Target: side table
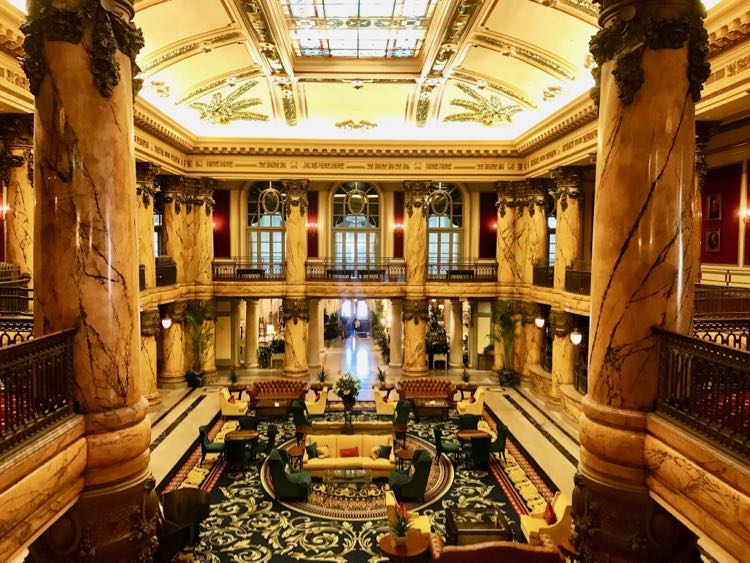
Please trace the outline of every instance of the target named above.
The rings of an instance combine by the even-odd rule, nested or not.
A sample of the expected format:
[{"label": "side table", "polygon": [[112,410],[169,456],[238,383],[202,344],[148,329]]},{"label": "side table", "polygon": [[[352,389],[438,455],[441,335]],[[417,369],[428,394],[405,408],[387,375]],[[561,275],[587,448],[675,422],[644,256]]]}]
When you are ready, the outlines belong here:
[{"label": "side table", "polygon": [[379,547],[383,554],[387,555],[392,563],[396,563],[412,561],[419,557],[427,551],[429,543],[419,530],[409,530],[407,533],[407,540],[405,544],[401,545],[396,545],[393,535],[390,533],[383,535],[379,540]]},{"label": "side table", "polygon": [[402,449],[406,449],[406,445],[407,425],[398,425],[394,424],[393,429],[395,438],[394,443],[394,450],[397,445],[397,442],[401,441]]},{"label": "side table", "polygon": [[413,458],[414,450],[404,449],[398,449],[395,453],[397,460],[397,468],[401,471],[408,472],[410,467],[412,458]]},{"label": "side table", "polygon": [[303,446],[296,445],[292,447],[288,450],[289,460],[290,469],[297,472],[302,470],[303,459],[305,451]]}]

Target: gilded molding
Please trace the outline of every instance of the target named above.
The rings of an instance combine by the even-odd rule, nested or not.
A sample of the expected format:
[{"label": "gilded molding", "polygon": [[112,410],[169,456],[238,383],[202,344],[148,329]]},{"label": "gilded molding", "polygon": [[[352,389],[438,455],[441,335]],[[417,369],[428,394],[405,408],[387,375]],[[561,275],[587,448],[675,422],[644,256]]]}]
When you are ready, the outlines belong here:
[{"label": "gilded molding", "polygon": [[[175,105],[180,105],[199,97],[204,94],[211,91],[225,86],[229,77],[209,81],[183,93],[175,99]],[[258,67],[253,69],[239,73],[230,75],[238,82],[248,79],[262,76],[262,72]]]},{"label": "gilded molding", "polygon": [[688,54],[687,76],[693,100],[699,102],[703,85],[710,74],[710,65],[707,61],[708,53],[708,35],[703,25],[705,12],[698,0],[692,0],[677,17],[662,17],[660,11],[664,10],[664,5],[634,1],[626,4],[619,0],[597,0],[603,6],[599,20],[601,28],[590,40],[590,51],[597,65],[592,71],[596,84],[592,91],[592,97],[598,105],[601,65],[609,61],[616,61],[612,73],[617,86],[619,100],[625,105],[630,104],[646,79],[641,64],[644,50],[681,49],[687,44]]},{"label": "gilded molding", "polygon": [[427,217],[427,208],[429,195],[430,181],[408,181],[404,182],[405,194],[405,208],[409,216],[412,217],[414,209],[421,209],[423,217]]},{"label": "gilded molding", "polygon": [[465,94],[471,98],[470,100],[454,98],[449,101],[450,105],[462,108],[467,111],[449,115],[444,118],[444,122],[476,122],[488,127],[495,127],[512,122],[512,116],[523,109],[517,105],[503,105],[500,97],[490,94],[488,98],[483,96],[466,84],[460,82],[455,85]]},{"label": "gilded molding", "polygon": [[557,123],[549,129],[531,139],[527,142],[517,147],[517,152],[519,156],[524,157],[548,145],[570,133],[598,119],[598,108],[595,104],[591,104],[582,110],[562,121]]},{"label": "gilded molding", "polygon": [[285,118],[287,125],[294,127],[298,124],[297,115],[297,108],[293,84],[287,80],[277,80],[276,83],[281,92],[282,104]]},{"label": "gilded molding", "polygon": [[303,217],[305,215],[308,203],[308,190],[309,184],[308,180],[282,180],[282,186],[285,199],[285,209],[288,214],[290,207],[299,207],[300,213]]},{"label": "gilded molding", "polygon": [[249,24],[248,29],[257,39],[258,43],[258,49],[265,59],[269,67],[274,75],[281,74],[285,71],[280,56],[280,51],[276,43],[274,36],[268,23],[268,19],[265,14],[262,3],[255,0],[239,0],[238,4]]},{"label": "gilded molding", "polygon": [[555,336],[563,338],[569,335],[573,328],[572,314],[567,312],[552,309],[550,312],[549,321]]},{"label": "gilded molding", "polygon": [[426,323],[429,319],[428,303],[428,299],[402,299],[402,320],[406,322],[412,319],[416,325],[421,321]]},{"label": "gilded molding", "polygon": [[428,79],[419,87],[416,111],[416,125],[419,127],[424,127],[429,116],[435,90],[438,85],[438,81],[433,79]]},{"label": "gilded molding", "polygon": [[308,323],[309,319],[309,311],[310,307],[309,300],[306,298],[295,299],[291,298],[282,298],[282,317],[285,322],[292,320],[296,325],[300,319]]},{"label": "gilded molding", "polygon": [[740,17],[736,17],[730,22],[728,22],[717,30],[710,33],[708,38],[709,44],[709,55],[713,58],[750,40],[750,10]]},{"label": "gilded molding", "polygon": [[[486,83],[486,88],[496,91],[517,102],[522,106],[528,109],[535,109],[538,107],[534,99],[524,91],[507,84],[494,81],[478,76],[471,72],[458,68],[452,72],[452,78],[469,83],[479,89],[480,80]],[[488,110],[492,113],[500,111],[493,107]],[[458,85],[456,85],[462,90],[469,93]],[[514,106],[504,106],[507,107],[516,107]]]},{"label": "gilded molding", "polygon": [[156,177],[160,172],[161,168],[159,165],[149,162],[136,162],[136,194],[141,197],[142,202],[145,208],[149,207],[151,199],[155,198],[160,189],[156,181]]},{"label": "gilded molding", "polygon": [[377,123],[365,120],[355,121],[350,119],[348,120],[342,121],[335,123],[335,126],[340,129],[351,130],[368,130],[376,128],[378,126]]},{"label": "gilded molding", "polygon": [[449,62],[457,52],[457,47],[461,39],[470,28],[470,23],[477,10],[482,4],[484,0],[460,0],[457,5],[453,13],[444,35],[437,55],[431,66],[430,75],[435,76],[440,75],[446,68]]},{"label": "gilded molding", "polygon": [[244,36],[238,31],[224,33],[199,41],[193,41],[175,48],[167,52],[158,55],[144,63],[141,70],[144,72],[149,72],[169,62],[182,56],[197,50],[204,50],[210,46],[215,46],[224,43],[240,42],[244,40]]},{"label": "gilded molding", "polygon": [[492,48],[492,50],[511,56],[536,67],[559,79],[564,79],[572,81],[576,79],[576,74],[575,69],[559,61],[554,60],[524,45],[520,44],[508,37],[504,39],[481,33],[472,37],[472,41],[483,44]]},{"label": "gilded molding", "polygon": [[568,206],[568,199],[577,200],[582,197],[583,187],[583,168],[576,166],[564,166],[554,169],[551,173],[555,186],[553,194],[554,198],[559,201],[562,210],[565,211]]},{"label": "gilded molding", "polygon": [[225,125],[237,120],[258,121],[269,121],[269,116],[247,110],[262,103],[260,97],[241,99],[239,98],[258,84],[256,80],[251,80],[242,85],[234,87],[225,97],[221,92],[214,92],[209,103],[199,102],[194,102],[188,107],[199,111],[200,119],[221,125]]},{"label": "gilded molding", "polygon": [[157,335],[161,329],[161,317],[158,309],[151,310],[141,311],[140,315],[141,333],[141,337],[152,337]]},{"label": "gilded molding", "polygon": [[[120,82],[120,67],[114,55],[118,49],[131,60],[133,99],[140,89],[141,81],[134,78],[140,71],[135,59],[144,45],[143,32],[128,20],[133,16],[132,1],[124,0],[105,2],[101,0],[86,0],[77,11],[62,10],[52,5],[51,0],[31,0],[28,17],[20,28],[25,37],[23,44],[26,54],[21,63],[30,83],[30,90],[35,96],[39,94],[41,83],[48,70],[45,55],[45,44],[49,41],[63,41],[76,44],[81,43],[86,30],[91,29],[91,43],[85,45],[91,64],[91,70],[96,88],[103,97],[109,98],[113,90]],[[126,15],[128,22],[121,16]]]}]

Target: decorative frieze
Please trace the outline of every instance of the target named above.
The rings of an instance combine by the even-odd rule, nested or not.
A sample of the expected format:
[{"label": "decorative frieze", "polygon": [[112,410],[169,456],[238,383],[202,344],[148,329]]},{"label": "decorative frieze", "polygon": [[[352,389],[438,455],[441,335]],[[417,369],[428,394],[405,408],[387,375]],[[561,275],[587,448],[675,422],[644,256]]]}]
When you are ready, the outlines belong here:
[{"label": "decorative frieze", "polygon": [[194,206],[200,207],[204,206],[206,215],[210,215],[213,209],[214,202],[213,195],[217,182],[211,178],[203,177],[196,178],[181,176],[159,175],[159,182],[165,203],[172,203],[176,214],[179,214],[184,205],[186,213],[191,213]]},{"label": "decorative frieze", "polygon": [[290,207],[299,207],[300,214],[304,217],[308,204],[308,194],[309,180],[282,180],[282,185],[285,198],[285,204],[286,212],[288,213]]},{"label": "decorative frieze", "polygon": [[156,177],[162,168],[158,165],[150,162],[136,162],[136,193],[141,199],[145,208],[149,207],[151,199],[155,198],[160,189],[156,181]]},{"label": "decorative frieze", "polygon": [[564,338],[568,336],[572,330],[573,324],[572,314],[570,313],[553,309],[550,312],[549,322],[555,336]]},{"label": "decorative frieze", "polygon": [[430,181],[409,181],[404,183],[405,195],[405,208],[409,217],[413,216],[414,209],[421,209],[423,217],[427,217],[427,206],[428,204]]},{"label": "decorative frieze", "polygon": [[300,321],[298,320],[309,321],[309,308],[310,310],[309,301],[307,298],[301,298],[297,299],[293,298],[284,298],[282,301],[282,317],[285,322],[291,320],[296,324]]},{"label": "decorative frieze", "polygon": [[554,198],[559,202],[562,210],[565,211],[568,206],[568,199],[578,200],[582,197],[583,187],[583,168],[576,166],[565,166],[554,169],[551,174],[555,187],[553,194]]},{"label": "decorative frieze", "polygon": [[158,309],[140,311],[141,336],[146,337],[152,337],[157,335],[161,328],[161,317]]},{"label": "decorative frieze", "polygon": [[136,63],[136,57],[144,45],[143,33],[130,20],[134,13],[132,1],[123,0],[106,2],[99,0],[85,0],[77,11],[59,9],[48,1],[31,0],[27,20],[19,27],[26,37],[23,44],[26,55],[22,61],[22,66],[29,80],[31,93],[39,95],[41,83],[47,71],[45,55],[45,42],[50,41],[62,41],[75,44],[82,43],[85,31],[90,29],[91,37],[83,44],[90,60],[90,66],[96,88],[103,97],[109,98],[120,81],[120,66],[116,59],[116,50],[120,51],[130,59],[134,99],[142,83],[134,77],[141,71]]},{"label": "decorative frieze", "polygon": [[427,299],[404,299],[402,302],[402,320],[405,322],[411,320],[417,325],[420,321],[427,322],[429,318],[428,301]]}]

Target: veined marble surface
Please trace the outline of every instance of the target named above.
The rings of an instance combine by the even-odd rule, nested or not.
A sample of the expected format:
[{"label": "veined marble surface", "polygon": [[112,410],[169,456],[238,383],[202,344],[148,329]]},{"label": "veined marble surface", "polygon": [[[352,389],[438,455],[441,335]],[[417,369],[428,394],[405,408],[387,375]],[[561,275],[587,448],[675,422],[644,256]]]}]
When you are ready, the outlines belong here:
[{"label": "veined marble surface", "polygon": [[[33,188],[28,176],[29,160],[25,158],[22,167],[8,167],[9,180],[6,192],[7,196],[5,218],[5,261],[19,266],[21,275],[33,276],[33,255],[34,215],[35,196]],[[23,156],[24,149],[12,148],[10,152],[16,156]]]},{"label": "veined marble surface", "polygon": [[580,207],[577,199],[567,198],[567,207],[563,210],[561,203],[557,201],[555,249],[554,288],[563,290],[565,286],[565,271],[567,267],[580,259]]}]

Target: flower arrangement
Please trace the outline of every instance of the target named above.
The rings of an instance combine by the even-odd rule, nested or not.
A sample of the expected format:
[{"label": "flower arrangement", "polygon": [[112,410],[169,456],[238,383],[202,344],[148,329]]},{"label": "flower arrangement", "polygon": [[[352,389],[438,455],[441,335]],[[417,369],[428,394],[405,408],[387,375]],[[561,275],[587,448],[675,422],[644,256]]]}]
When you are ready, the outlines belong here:
[{"label": "flower arrangement", "polygon": [[405,539],[408,531],[411,525],[411,523],[408,517],[408,512],[405,506],[400,503],[396,503],[396,513],[395,517],[391,522],[389,527],[392,534],[398,539],[403,538]]},{"label": "flower arrangement", "polygon": [[333,390],[336,395],[343,400],[355,400],[360,390],[360,383],[358,380],[353,378],[351,374],[347,372],[337,379],[333,387]]},{"label": "flower arrangement", "polygon": [[377,367],[376,380],[377,378],[378,383],[383,384],[387,383],[386,382],[386,371],[381,368],[382,367]]}]

